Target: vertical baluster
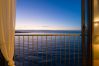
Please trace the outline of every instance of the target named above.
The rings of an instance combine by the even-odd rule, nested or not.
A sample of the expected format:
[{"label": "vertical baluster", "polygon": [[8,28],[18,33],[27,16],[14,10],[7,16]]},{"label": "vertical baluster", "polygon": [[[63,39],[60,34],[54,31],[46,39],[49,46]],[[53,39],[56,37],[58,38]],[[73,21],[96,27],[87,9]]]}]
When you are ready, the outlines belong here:
[{"label": "vertical baluster", "polygon": [[24,35],[23,38],[23,66],[24,66],[24,57],[25,59],[24,54]]},{"label": "vertical baluster", "polygon": [[55,58],[56,62],[55,62],[57,65],[57,46],[56,35],[55,38],[55,48],[56,54]]},{"label": "vertical baluster", "polygon": [[42,50],[42,66],[43,66],[43,36],[41,36],[41,42],[42,46],[41,44]]},{"label": "vertical baluster", "polygon": [[[34,49],[34,38],[33,40],[34,37],[32,35],[32,52],[34,56],[33,50],[34,51],[33,47]],[[32,58],[32,64],[34,60]],[[32,55],[32,57],[33,57],[33,56]]]},{"label": "vertical baluster", "polygon": [[75,49],[76,39],[75,35],[73,41],[74,39],[74,65],[75,63],[75,52],[76,54]]},{"label": "vertical baluster", "polygon": [[61,63],[61,45],[62,41],[61,43],[62,39],[60,34],[60,65]]},{"label": "vertical baluster", "polygon": [[[79,40],[80,38],[79,42],[79,46],[81,47],[81,43],[82,45],[81,41],[81,37],[79,35]],[[82,64],[80,62],[82,61],[80,61],[79,64]],[[80,54],[82,55],[82,54],[80,51]],[[82,50],[81,49],[81,48],[80,49],[81,52]],[[80,57],[81,60],[81,56],[80,55]],[[86,62],[88,61],[86,60],[85,60]],[[87,57],[86,58],[87,60]]]},{"label": "vertical baluster", "polygon": [[28,65],[29,63],[29,35],[28,38],[28,57],[27,55],[28,59]]},{"label": "vertical baluster", "polygon": [[46,66],[47,66],[47,52],[48,48],[47,43],[47,35],[46,38]]},{"label": "vertical baluster", "polygon": [[[80,45],[79,47],[80,43],[79,45],[79,40],[78,41],[78,66],[79,64],[79,56],[80,52],[79,54],[80,48],[79,50]],[[79,35],[78,37],[77,35],[78,38],[79,39],[80,39]]]},{"label": "vertical baluster", "polygon": [[51,45],[50,43],[51,47],[50,53],[51,55],[51,66],[52,64],[52,35],[51,38]]},{"label": "vertical baluster", "polygon": [[64,48],[65,46],[64,51],[65,49],[64,53],[65,51],[65,56],[64,60],[65,66],[66,64],[66,38],[65,37],[67,36],[64,36]]},{"label": "vertical baluster", "polygon": [[70,44],[70,36],[71,38],[70,33],[68,37],[69,41],[69,65],[70,63],[70,56],[71,58],[70,53],[70,48],[71,50],[70,46],[71,42]]},{"label": "vertical baluster", "polygon": [[[20,57],[20,36],[18,36],[19,44],[19,59]],[[20,66],[21,66],[20,62],[19,65]],[[21,61],[20,59],[19,62]]]},{"label": "vertical baluster", "polygon": [[37,64],[38,62],[38,35],[37,37]]},{"label": "vertical baluster", "polygon": [[[14,36],[14,60],[17,58],[15,57],[16,55],[16,36]],[[16,66],[16,63],[15,64]]]}]

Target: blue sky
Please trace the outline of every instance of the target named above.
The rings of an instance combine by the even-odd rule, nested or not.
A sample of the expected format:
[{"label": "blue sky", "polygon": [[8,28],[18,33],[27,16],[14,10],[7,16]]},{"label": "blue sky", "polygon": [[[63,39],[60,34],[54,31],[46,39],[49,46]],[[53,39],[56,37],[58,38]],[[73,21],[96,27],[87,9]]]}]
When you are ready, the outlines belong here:
[{"label": "blue sky", "polygon": [[17,1],[16,8],[16,29],[23,29],[38,30],[80,30],[81,26],[81,0],[15,0]]}]

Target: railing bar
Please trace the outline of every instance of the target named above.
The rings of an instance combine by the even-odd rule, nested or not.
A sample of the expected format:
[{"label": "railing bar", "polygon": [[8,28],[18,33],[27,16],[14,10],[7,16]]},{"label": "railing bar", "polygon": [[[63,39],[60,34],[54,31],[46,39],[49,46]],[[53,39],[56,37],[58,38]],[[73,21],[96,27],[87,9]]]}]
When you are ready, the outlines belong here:
[{"label": "railing bar", "polygon": [[46,38],[46,66],[47,66],[47,52],[48,48],[47,43],[47,35]]},{"label": "railing bar", "polygon": [[21,34],[19,35],[14,35],[17,36],[80,36],[80,34],[32,34],[28,35],[30,34],[25,35]]},{"label": "railing bar", "polygon": [[25,59],[24,54],[24,35],[23,38],[23,66],[24,66],[24,57]]},{"label": "railing bar", "polygon": [[55,37],[55,45],[56,57],[55,59],[56,61],[55,63],[57,64],[57,45],[56,36]]}]

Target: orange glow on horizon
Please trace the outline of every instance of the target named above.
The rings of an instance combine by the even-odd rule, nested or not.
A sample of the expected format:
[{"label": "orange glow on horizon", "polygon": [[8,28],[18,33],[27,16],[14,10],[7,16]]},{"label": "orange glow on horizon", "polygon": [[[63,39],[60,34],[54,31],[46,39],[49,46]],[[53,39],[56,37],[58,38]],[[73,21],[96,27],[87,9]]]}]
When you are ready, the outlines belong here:
[{"label": "orange glow on horizon", "polygon": [[69,27],[57,26],[16,26],[16,28],[14,29],[19,30],[80,30],[82,28],[80,27]]}]

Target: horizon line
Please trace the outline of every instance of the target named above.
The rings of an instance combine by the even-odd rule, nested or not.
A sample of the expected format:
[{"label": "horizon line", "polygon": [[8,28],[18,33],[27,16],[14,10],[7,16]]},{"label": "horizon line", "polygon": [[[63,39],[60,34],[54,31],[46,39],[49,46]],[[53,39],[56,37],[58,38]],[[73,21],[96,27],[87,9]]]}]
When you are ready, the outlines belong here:
[{"label": "horizon line", "polygon": [[[15,31],[18,30],[33,30],[31,29],[15,29]],[[61,31],[65,31],[63,30],[58,30]],[[53,31],[52,29],[51,31]],[[80,30],[81,30],[81,29],[80,28]]]}]

